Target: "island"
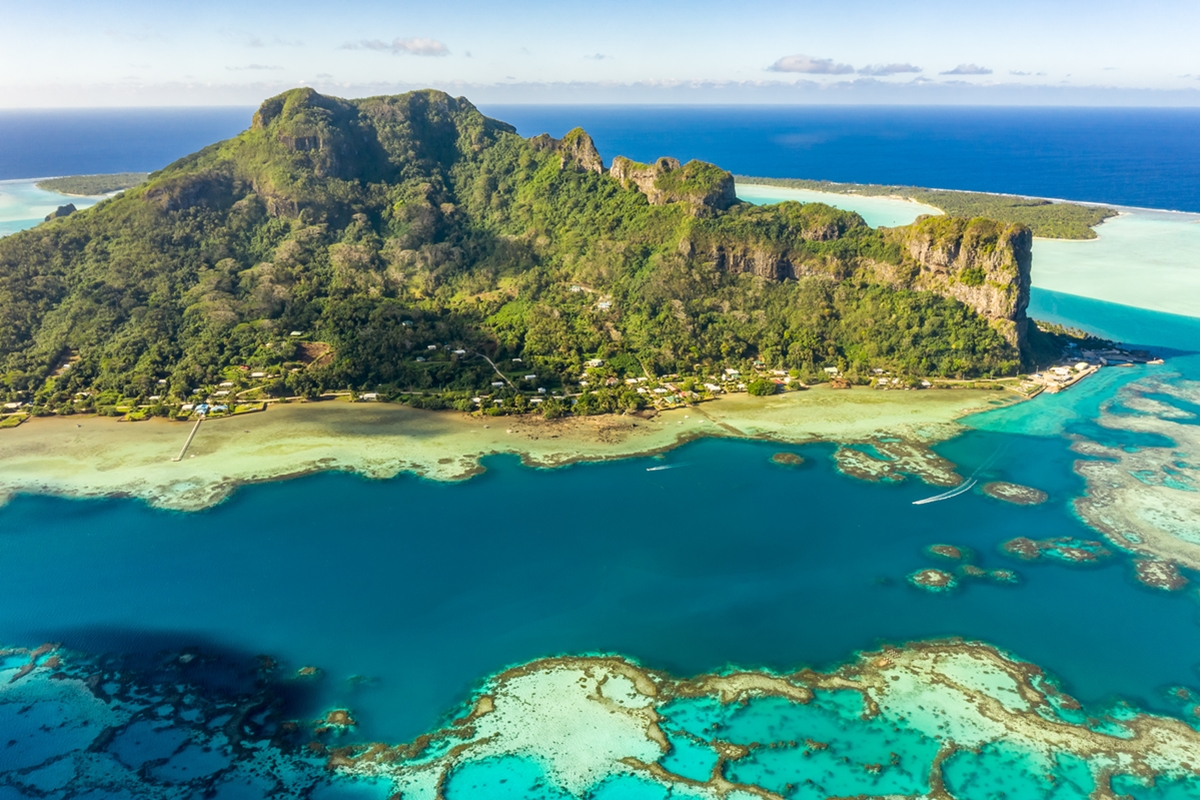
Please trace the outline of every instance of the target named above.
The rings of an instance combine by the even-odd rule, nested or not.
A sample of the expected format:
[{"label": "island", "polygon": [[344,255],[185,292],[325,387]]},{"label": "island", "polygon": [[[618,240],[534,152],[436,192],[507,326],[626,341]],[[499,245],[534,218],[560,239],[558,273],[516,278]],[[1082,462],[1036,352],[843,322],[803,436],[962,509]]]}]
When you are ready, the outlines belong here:
[{"label": "island", "polygon": [[37,181],[35,185],[40,189],[66,195],[89,197],[111,194],[135,187],[145,182],[149,178],[149,173],[135,172],[79,175],[50,178]]},{"label": "island", "polygon": [[[1033,233],[1025,224],[946,215],[924,218],[907,227],[872,229],[856,214],[819,203],[786,202],[760,207],[738,201],[731,173],[702,161],[603,159],[586,131],[526,138],[461,99],[433,90],[348,101],[299,88],[265,101],[244,133],[179,160],[111,199],[0,240],[0,417],[6,461],[0,496],[32,489],[78,495],[132,493],[160,506],[191,509],[217,503],[236,484],[335,468],[383,477],[405,470],[447,479],[475,475],[485,454],[511,451],[540,466],[657,452],[700,435],[839,442],[838,465],[846,473],[879,481],[917,476],[934,486],[956,487],[963,479],[927,446],[962,430],[953,421],[965,414],[1065,387],[1098,368],[1102,342],[1027,318]],[[257,451],[242,439],[251,430],[288,440],[290,453]],[[438,450],[412,440],[413,430],[437,430]],[[412,409],[460,412],[451,419],[413,418]],[[146,420],[188,421],[188,431],[144,426]],[[235,419],[227,431],[200,427],[201,420]],[[191,466],[220,451],[221,469]],[[399,426],[404,432],[384,445],[373,437]],[[110,429],[111,419],[144,424]],[[161,471],[164,453],[179,465]],[[42,418],[27,436],[22,422]]]},{"label": "island", "polygon": [[58,413],[144,406],[155,416],[200,403],[230,406],[250,387],[258,399],[350,392],[369,400],[399,400],[415,407],[473,409],[496,415],[535,411],[547,417],[631,411],[730,391],[798,388],[835,377],[852,384],[919,387],[926,378],[964,380],[1008,377],[1062,350],[1058,335],[1042,332],[1026,318],[1032,236],[1027,226],[958,216],[929,218],[902,229],[870,229],[858,215],[813,202],[756,207],[736,200],[732,174],[711,164],[663,158],[645,165],[617,155],[607,167],[585,131],[525,138],[462,99],[433,91],[349,101],[299,88],[264,102],[247,131],[154,172],[146,182],[90,209],[0,240],[0,393]]},{"label": "island", "polygon": [[1096,204],[1084,204],[1013,195],[879,184],[842,183],[820,180],[737,176],[738,183],[780,187],[849,195],[899,197],[930,206],[948,215],[962,217],[987,217],[1001,222],[1027,225],[1037,237],[1063,239],[1094,239],[1097,235],[1093,228],[1119,213],[1116,209]]}]

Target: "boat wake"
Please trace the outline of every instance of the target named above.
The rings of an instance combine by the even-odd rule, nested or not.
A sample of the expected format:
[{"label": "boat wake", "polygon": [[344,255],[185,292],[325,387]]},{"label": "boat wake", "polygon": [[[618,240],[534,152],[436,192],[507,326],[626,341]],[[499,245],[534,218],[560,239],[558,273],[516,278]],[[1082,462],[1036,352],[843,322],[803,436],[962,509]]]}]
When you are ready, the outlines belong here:
[{"label": "boat wake", "polygon": [[912,505],[921,505],[940,501],[950,499],[964,493],[972,488],[977,484],[977,480],[973,478],[961,485],[949,491],[930,497],[914,501]]},{"label": "boat wake", "polygon": [[1004,444],[992,453],[968,478],[964,483],[940,494],[911,502],[915,505],[922,505],[937,502],[954,498],[968,491],[978,483],[977,475],[991,466],[1003,452],[1007,450],[1007,444]]}]

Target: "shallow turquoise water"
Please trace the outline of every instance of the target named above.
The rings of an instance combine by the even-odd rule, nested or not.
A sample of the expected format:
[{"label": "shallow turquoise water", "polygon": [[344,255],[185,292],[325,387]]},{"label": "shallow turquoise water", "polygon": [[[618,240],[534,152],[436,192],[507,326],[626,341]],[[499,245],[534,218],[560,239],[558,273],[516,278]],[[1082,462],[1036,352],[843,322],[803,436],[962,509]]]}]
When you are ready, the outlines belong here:
[{"label": "shallow turquoise water", "polygon": [[1086,241],[1051,240],[1039,239],[1034,244],[1034,283],[1041,288],[1084,295],[1101,300],[1169,313],[1200,316],[1200,214],[1122,208],[1120,216],[1110,219],[1096,228],[1099,238]]},{"label": "shallow turquoise water", "polygon": [[0,236],[8,235],[34,226],[42,222],[47,215],[54,212],[58,207],[71,203],[79,209],[89,207],[101,201],[105,197],[76,197],[38,189],[34,180],[0,181]]},{"label": "shallow turquoise water", "polygon": [[911,224],[919,216],[926,214],[941,214],[938,209],[911,201],[889,197],[855,196],[763,185],[739,185],[737,192],[739,199],[757,205],[769,204],[792,200],[804,203],[816,202],[859,213],[867,224],[873,227],[887,226],[892,227]]}]

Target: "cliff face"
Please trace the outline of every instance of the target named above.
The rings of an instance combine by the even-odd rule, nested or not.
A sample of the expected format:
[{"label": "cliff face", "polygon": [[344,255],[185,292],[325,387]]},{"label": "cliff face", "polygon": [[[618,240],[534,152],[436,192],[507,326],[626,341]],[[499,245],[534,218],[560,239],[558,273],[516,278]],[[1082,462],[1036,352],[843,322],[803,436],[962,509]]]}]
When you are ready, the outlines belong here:
[{"label": "cliff face", "polygon": [[961,302],[986,319],[1013,347],[1024,349],[1032,254],[1032,232],[1023,225],[998,223],[990,220],[937,217],[923,218],[912,225],[884,232],[879,248],[854,260],[839,255],[854,249],[853,242],[878,235],[858,215],[819,204],[780,203],[770,210],[742,205],[717,219],[697,220],[680,245],[682,255],[703,257],[725,272],[753,274],[774,281],[815,276],[841,280],[853,277],[898,288],[932,292]]},{"label": "cliff face", "polygon": [[1019,348],[1023,348],[1028,321],[1026,313],[1029,298],[1032,257],[1032,231],[1020,223],[1007,225],[989,220],[940,217],[929,217],[897,232],[902,238],[902,262],[898,267],[877,269],[878,275],[894,285],[935,292],[958,300],[991,321],[1010,343]]},{"label": "cliff face", "polygon": [[674,158],[660,158],[652,165],[638,163],[619,155],[613,161],[609,174],[627,188],[635,187],[644,194],[652,205],[663,205],[673,202],[687,202],[695,216],[711,216],[714,212],[726,210],[737,203],[733,175],[709,163],[693,160],[684,165]]}]

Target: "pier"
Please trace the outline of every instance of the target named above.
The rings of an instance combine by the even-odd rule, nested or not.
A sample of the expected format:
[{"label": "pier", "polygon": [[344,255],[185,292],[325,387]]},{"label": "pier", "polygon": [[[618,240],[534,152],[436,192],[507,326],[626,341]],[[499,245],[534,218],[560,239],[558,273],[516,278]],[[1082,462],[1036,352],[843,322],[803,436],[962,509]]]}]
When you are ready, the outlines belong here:
[{"label": "pier", "polygon": [[182,460],[196,435],[201,424],[205,418],[205,414],[200,414],[197,419],[178,455],[171,460],[174,462],[178,462]]}]

